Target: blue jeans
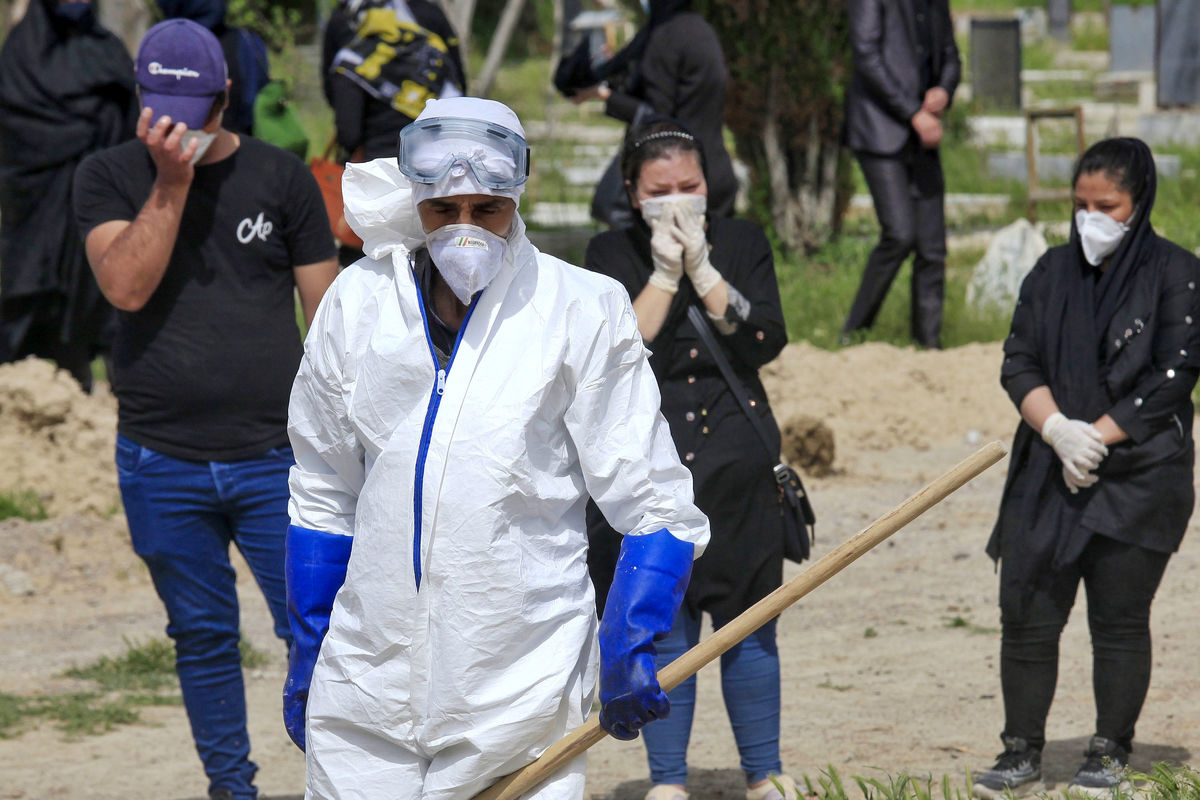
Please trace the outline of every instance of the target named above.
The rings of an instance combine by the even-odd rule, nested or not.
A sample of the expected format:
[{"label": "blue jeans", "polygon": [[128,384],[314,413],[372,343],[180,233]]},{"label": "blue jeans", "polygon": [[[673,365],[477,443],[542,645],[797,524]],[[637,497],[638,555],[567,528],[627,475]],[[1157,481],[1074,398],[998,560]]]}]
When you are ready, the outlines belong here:
[{"label": "blue jeans", "polygon": [[[748,785],[782,772],[779,750],[780,715],[780,669],[775,633],[777,623],[773,619],[720,657],[723,696]],[[692,676],[669,693],[670,713],[667,718],[650,723],[642,731],[647,752],[652,784],[686,784],[687,771],[686,757],[695,706],[696,678]],[[702,617],[689,614],[686,608],[681,608],[669,633],[657,642],[657,667],[659,671],[699,642]],[[729,620],[714,620],[714,628],[719,628]]]},{"label": "blue jeans", "polygon": [[166,632],[175,642],[177,672],[196,747],[210,781],[209,790],[226,787],[239,800],[254,800],[258,794],[252,783],[258,767],[250,760],[243,678],[239,648],[239,610],[234,571],[229,558],[229,544],[234,542],[244,557],[266,599],[277,636],[290,643],[284,572],[284,544],[288,522],[288,472],[294,459],[290,447],[276,448],[260,457],[232,462],[197,462],[172,458],[117,436],[116,457],[120,489],[135,552],[144,560],[169,617]]}]

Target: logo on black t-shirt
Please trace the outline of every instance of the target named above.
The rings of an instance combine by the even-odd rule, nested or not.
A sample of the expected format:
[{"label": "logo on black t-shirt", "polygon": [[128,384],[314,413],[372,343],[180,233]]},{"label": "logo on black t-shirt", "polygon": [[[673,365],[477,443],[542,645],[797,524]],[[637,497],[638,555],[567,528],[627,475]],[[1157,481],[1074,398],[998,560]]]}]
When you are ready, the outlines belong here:
[{"label": "logo on black t-shirt", "polygon": [[273,229],[273,224],[269,221],[264,220],[264,212],[260,212],[255,220],[245,217],[237,226],[237,239],[244,244],[249,244],[255,236],[266,242]]}]

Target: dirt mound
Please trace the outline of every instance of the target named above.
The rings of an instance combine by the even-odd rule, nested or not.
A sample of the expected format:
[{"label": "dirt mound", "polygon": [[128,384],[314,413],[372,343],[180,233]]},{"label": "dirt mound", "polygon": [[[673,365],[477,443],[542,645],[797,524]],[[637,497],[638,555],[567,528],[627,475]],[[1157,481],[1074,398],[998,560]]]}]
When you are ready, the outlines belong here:
[{"label": "dirt mound", "polygon": [[782,454],[785,460],[792,466],[803,470],[807,474],[819,477],[830,474],[833,470],[836,449],[833,431],[823,421],[807,415],[796,415],[786,420],[781,426]]},{"label": "dirt mound", "polygon": [[[927,351],[870,343],[828,352],[804,343],[789,344],[780,356],[761,371],[776,417],[786,428],[788,421],[807,417],[824,423],[831,429],[839,451],[885,451],[899,446],[923,450],[937,445],[993,439],[1010,440],[1018,420],[1017,412],[999,384],[999,370],[1002,358],[1001,343],[974,344],[943,351]],[[807,452],[813,443],[809,434],[803,434],[806,443],[797,452]]]},{"label": "dirt mound", "polygon": [[51,517],[79,512],[109,516],[120,509],[113,455],[115,443],[116,401],[103,383],[92,396],[84,393],[71,377],[48,362],[31,358],[16,363],[0,365],[0,451],[5,454],[5,470],[0,476],[0,492],[31,490],[37,494]]}]

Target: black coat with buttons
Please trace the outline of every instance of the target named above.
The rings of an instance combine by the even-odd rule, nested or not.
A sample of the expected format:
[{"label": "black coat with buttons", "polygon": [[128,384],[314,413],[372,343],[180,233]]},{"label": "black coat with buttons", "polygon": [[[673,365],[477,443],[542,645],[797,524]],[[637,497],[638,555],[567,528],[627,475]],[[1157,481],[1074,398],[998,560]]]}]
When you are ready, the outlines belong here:
[{"label": "black coat with buttons", "polygon": [[1061,462],[1036,431],[1022,421],[1015,435],[999,517],[987,548],[990,556],[1002,560],[1001,611],[1018,619],[1030,591],[1042,580],[1076,560],[1093,534],[1169,554],[1179,547],[1194,505],[1191,393],[1200,372],[1200,258],[1154,234],[1147,221],[1113,257],[1113,262],[1126,261],[1125,274],[1098,271],[1082,259],[1075,234],[1070,243],[1049,250],[1024,280],[1006,346],[1000,381],[1018,408],[1030,390],[1047,385],[1064,415],[1092,422],[1107,413],[1129,437],[1109,447],[1109,454],[1095,471],[1099,483],[1072,495],[1061,478]]},{"label": "black coat with buttons", "polygon": [[[757,436],[687,316],[688,304],[703,305],[684,276],[661,331],[647,345],[652,353],[650,362],[660,385],[663,412],[683,463],[692,471],[696,504],[710,519],[712,539],[705,553],[695,564],[686,599],[691,611],[705,610],[724,620],[731,618],[781,585],[783,538],[778,492],[771,468],[778,462],[779,434],[757,371],[779,354],[787,340],[770,245],[759,227],[746,221],[712,217],[709,230],[710,259],[717,271],[750,302],[749,315],[730,335],[714,333],[772,439],[770,454]],[[649,231],[640,221],[636,227],[599,234],[588,244],[586,267],[621,281],[633,299],[644,289],[652,272]],[[620,546],[620,536],[610,528],[594,504],[589,504],[589,562],[601,613]]]}]

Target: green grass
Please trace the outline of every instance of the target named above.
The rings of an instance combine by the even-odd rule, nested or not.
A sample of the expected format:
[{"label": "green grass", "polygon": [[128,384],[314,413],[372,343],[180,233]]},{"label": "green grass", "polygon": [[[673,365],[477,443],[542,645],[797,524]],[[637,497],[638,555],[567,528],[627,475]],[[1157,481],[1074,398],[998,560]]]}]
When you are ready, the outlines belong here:
[{"label": "green grass", "polygon": [[43,502],[37,493],[29,489],[14,488],[4,492],[0,492],[0,520],[18,518],[30,521],[39,521],[47,518],[47,512]]},{"label": "green grass", "polygon": [[[94,684],[93,690],[23,696],[0,693],[0,739],[15,737],[40,720],[51,720],[67,738],[101,734],[122,725],[141,723],[140,709],[152,706],[178,706],[182,703],[175,671],[174,645],[168,639],[151,639],[140,643],[125,639],[125,651],[116,657],[104,656],[89,665],[68,669],[63,676]],[[266,652],[255,649],[243,635],[240,645],[243,667],[249,669],[260,667],[271,661]]]},{"label": "green grass", "polygon": [[[893,774],[877,768],[882,775],[854,775],[845,780],[835,766],[830,765],[814,778],[804,773],[797,782],[797,796],[788,800],[890,800],[969,800],[971,779],[967,770],[958,776],[944,775],[940,778],[927,775],[918,776],[902,772]],[[1128,770],[1127,776],[1136,788],[1132,791],[1119,789],[1107,797],[1112,800],[1200,800],[1200,772],[1187,765],[1155,763],[1149,773]],[[1064,797],[1060,793],[1041,792],[1037,798]],[[848,781],[858,790],[852,793],[846,789]],[[1082,795],[1064,795],[1070,798]]]},{"label": "green grass", "polygon": [[176,685],[174,645],[167,639],[151,640],[138,644],[125,639],[126,651],[115,657],[104,656],[86,667],[68,669],[65,676],[94,682],[104,691],[156,690]]},{"label": "green grass", "polygon": [[[845,236],[831,242],[811,256],[784,255],[775,262],[790,341],[804,341],[829,350],[838,346],[840,328],[858,287],[867,258],[875,243],[875,237]],[[1007,332],[1009,316],[995,312],[976,312],[965,304],[966,287],[975,264],[983,255],[978,251],[952,251],[948,256],[946,270],[946,297],[943,330],[943,346],[950,347],[975,342],[1000,340]],[[909,318],[911,263],[904,267],[896,278],[872,329],[854,334],[851,342],[880,341],[901,345],[910,344]]]}]

